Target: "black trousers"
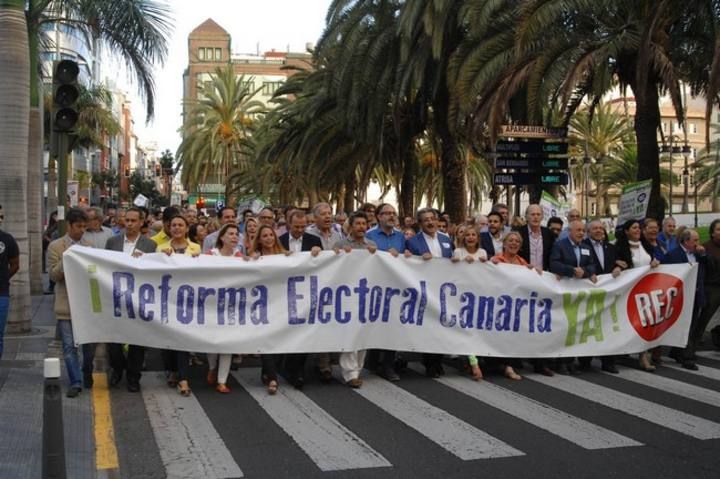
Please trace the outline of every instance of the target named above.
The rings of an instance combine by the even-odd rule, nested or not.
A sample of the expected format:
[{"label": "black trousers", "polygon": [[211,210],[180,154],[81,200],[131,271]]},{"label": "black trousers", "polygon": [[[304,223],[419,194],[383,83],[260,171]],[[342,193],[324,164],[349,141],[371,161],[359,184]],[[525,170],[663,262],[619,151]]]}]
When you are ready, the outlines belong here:
[{"label": "black trousers", "polygon": [[188,379],[189,357],[189,353],[185,351],[163,350],[161,354],[163,361],[165,371],[176,373],[178,381],[186,380]]},{"label": "black trousers", "polygon": [[290,354],[286,354],[284,358],[284,369],[289,378],[294,379],[300,377],[304,377],[304,373],[306,361],[308,354],[306,353],[294,353]]},{"label": "black trousers", "polygon": [[708,324],[720,306],[720,286],[705,286],[706,303],[697,318],[694,316],[691,324],[691,328],[689,336],[688,345],[690,355],[693,355],[701,341]]},{"label": "black trousers", "polygon": [[120,373],[125,370],[128,383],[135,383],[139,382],[145,354],[145,347],[133,345],[129,345],[127,358],[122,349],[122,344],[112,343],[107,345],[110,364],[113,370]]},{"label": "black trousers", "polygon": [[261,375],[263,382],[268,382],[272,380],[277,381],[277,362],[278,356],[271,354],[261,354]]}]

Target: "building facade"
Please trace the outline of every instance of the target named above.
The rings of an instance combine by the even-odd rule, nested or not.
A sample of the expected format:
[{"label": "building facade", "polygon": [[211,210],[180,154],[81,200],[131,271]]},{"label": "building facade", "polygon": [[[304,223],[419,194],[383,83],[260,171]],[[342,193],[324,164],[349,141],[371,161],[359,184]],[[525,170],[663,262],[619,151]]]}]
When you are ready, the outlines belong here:
[{"label": "building facade", "polygon": [[[264,53],[246,54],[233,53],[231,35],[212,19],[207,19],[192,31],[188,37],[188,64],[183,75],[183,122],[194,102],[198,100],[198,92],[199,86],[211,80],[211,76],[217,68],[231,64],[237,76],[244,75],[251,91],[260,90],[254,99],[267,105],[275,92],[294,72],[284,68],[291,66],[309,68],[312,57],[309,53],[279,52],[272,50]],[[225,179],[220,177],[206,179],[204,183],[190,191],[186,188],[188,195],[187,200],[192,204],[201,197],[205,198],[206,206],[211,206],[223,197],[225,186]]]}]

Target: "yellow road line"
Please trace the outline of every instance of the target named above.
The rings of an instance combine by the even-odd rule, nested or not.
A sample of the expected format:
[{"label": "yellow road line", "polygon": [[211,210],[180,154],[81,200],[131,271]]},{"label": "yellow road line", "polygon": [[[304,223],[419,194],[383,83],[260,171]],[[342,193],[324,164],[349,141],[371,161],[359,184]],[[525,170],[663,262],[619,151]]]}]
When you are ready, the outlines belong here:
[{"label": "yellow road line", "polygon": [[107,375],[103,373],[93,373],[94,385],[92,389],[92,393],[94,417],[94,429],[96,449],[96,466],[97,470],[117,469],[119,465],[114,433],[113,421],[111,412],[110,397],[107,380]]}]

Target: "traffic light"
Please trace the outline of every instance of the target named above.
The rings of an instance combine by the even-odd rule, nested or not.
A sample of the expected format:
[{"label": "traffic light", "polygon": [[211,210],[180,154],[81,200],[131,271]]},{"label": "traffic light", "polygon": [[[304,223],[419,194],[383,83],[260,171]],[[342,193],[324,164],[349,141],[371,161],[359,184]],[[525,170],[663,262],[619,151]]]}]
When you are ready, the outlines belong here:
[{"label": "traffic light", "polygon": [[70,132],[78,121],[78,114],[75,105],[79,97],[78,79],[79,69],[77,62],[70,60],[62,60],[55,65],[53,75],[53,127],[56,132]]},{"label": "traffic light", "polygon": [[161,166],[160,164],[156,164],[155,167],[155,176],[157,177],[161,176]]},{"label": "traffic light", "polygon": [[130,177],[130,169],[129,167],[125,167],[124,172],[124,176],[126,177]]},{"label": "traffic light", "polygon": [[199,210],[205,208],[205,200],[203,197],[199,197],[197,201],[196,202],[196,208]]}]

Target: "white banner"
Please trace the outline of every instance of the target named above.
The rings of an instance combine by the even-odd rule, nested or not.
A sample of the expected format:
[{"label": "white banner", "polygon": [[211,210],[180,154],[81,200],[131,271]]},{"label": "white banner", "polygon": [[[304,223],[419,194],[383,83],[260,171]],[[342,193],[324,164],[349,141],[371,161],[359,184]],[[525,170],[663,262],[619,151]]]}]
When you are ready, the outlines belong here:
[{"label": "white banner", "polygon": [[633,353],[660,345],[685,346],[694,299],[697,265],[674,265],[628,270],[615,279],[605,274],[595,285],[588,280],[561,279],[518,266],[487,263],[453,263],[448,260],[395,257],[383,252],[372,254],[364,250],[340,253],[324,252],[314,258],[307,253],[270,256],[251,261],[234,258],[149,254],[136,259],[121,253],[74,246],[64,254],[64,270],[69,293],[76,342],[112,342],[200,352],[261,353],[344,351],[371,348],[489,356],[528,357],[584,356]]},{"label": "white banner", "polygon": [[652,180],[646,180],[641,182],[631,183],[623,186],[621,195],[619,201],[618,210],[617,225],[619,226],[629,219],[638,220],[645,218],[649,203],[652,184]]},{"label": "white banner", "polygon": [[540,205],[543,210],[543,220],[546,225],[548,219],[552,217],[561,217],[564,221],[571,206],[566,202],[562,202],[552,196],[549,192],[543,191],[539,205]]},{"label": "white banner", "polygon": [[79,181],[67,181],[67,187],[66,189],[68,197],[68,203],[70,207],[77,207],[79,200]]}]

